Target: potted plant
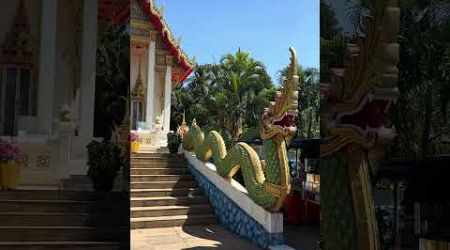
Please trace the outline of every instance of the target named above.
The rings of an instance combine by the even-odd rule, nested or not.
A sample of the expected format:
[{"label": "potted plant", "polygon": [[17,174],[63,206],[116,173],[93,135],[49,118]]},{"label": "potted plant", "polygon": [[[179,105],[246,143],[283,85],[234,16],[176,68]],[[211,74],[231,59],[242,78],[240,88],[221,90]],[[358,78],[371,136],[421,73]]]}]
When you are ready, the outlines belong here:
[{"label": "potted plant", "polygon": [[177,153],[180,145],[181,145],[182,141],[181,136],[177,133],[172,131],[167,134],[168,146],[168,148],[170,153]]},{"label": "potted plant", "polygon": [[111,191],[114,185],[114,181],[118,172],[124,163],[120,148],[116,145],[108,141],[99,142],[93,141],[88,144],[88,163],[89,167],[88,171],[88,175],[92,181],[94,190],[99,191],[104,191],[108,192]]},{"label": "potted plant", "polygon": [[137,131],[132,130],[130,134],[131,150],[132,153],[137,153],[137,152],[139,148],[140,138],[138,133],[137,132]]},{"label": "potted plant", "polygon": [[9,189],[17,187],[19,183],[21,170],[20,168],[20,164],[17,163],[17,159],[19,152],[19,148],[17,142],[13,139],[8,140],[4,140],[0,138],[0,181],[2,189]]}]

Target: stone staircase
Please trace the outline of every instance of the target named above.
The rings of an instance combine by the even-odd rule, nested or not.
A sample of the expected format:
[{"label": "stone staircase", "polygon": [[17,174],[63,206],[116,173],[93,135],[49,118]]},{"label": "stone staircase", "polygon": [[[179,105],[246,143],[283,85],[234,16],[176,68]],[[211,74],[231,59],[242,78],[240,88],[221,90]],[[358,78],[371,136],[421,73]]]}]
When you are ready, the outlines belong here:
[{"label": "stone staircase", "polygon": [[212,208],[205,197],[187,168],[185,159],[181,155],[162,153],[140,153],[131,155],[131,173],[130,177],[131,183],[131,202],[130,206],[131,228],[134,229],[179,226],[187,225],[214,224],[218,222]]},{"label": "stone staircase", "polygon": [[[94,191],[93,186],[92,180],[86,175],[71,175],[70,177],[61,181],[61,185],[63,190],[82,191]],[[118,191],[122,190],[122,181],[123,177],[121,173],[121,170],[119,170],[115,180],[114,183],[113,191]]]},{"label": "stone staircase", "polygon": [[109,194],[94,192],[46,190],[14,190],[10,191],[0,191],[0,249],[129,249],[129,198],[122,193],[113,192]]}]

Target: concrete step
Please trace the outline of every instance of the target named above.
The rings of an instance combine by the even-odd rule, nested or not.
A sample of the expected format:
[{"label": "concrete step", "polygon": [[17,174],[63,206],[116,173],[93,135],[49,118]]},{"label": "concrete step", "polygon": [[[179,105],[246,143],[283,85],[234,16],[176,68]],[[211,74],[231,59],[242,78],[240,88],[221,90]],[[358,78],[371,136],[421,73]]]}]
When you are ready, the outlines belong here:
[{"label": "concrete step", "polygon": [[117,212],[122,213],[126,212],[129,207],[129,202],[104,202],[84,201],[62,200],[0,200],[0,211],[30,212],[72,212],[74,211],[83,213],[102,212]]},{"label": "concrete step", "polygon": [[175,162],[186,162],[186,158],[183,157],[185,156],[171,156],[165,157],[167,156],[153,155],[135,155],[130,157],[132,162],[145,161],[156,161]]},{"label": "concrete step", "polygon": [[0,192],[0,200],[24,200],[28,199],[37,200],[63,200],[86,201],[95,201],[109,199],[127,200],[128,199],[123,192],[113,192],[109,193],[101,192],[81,191],[57,190],[4,190]]},{"label": "concrete step", "polygon": [[191,175],[131,175],[130,178],[132,182],[138,182],[157,181],[179,181],[194,180],[194,177]]},{"label": "concrete step", "polygon": [[131,218],[131,228],[134,229],[146,228],[167,227],[177,226],[194,225],[200,225],[217,224],[218,222],[217,218],[213,215],[177,215],[175,216],[171,216],[149,217]]},{"label": "concrete step", "polygon": [[132,207],[130,213],[131,218],[144,217],[154,217],[165,216],[184,215],[207,214],[213,214],[213,208],[209,205],[188,205],[184,206],[163,206],[141,207]]},{"label": "concrete step", "polygon": [[193,188],[197,187],[197,183],[194,181],[156,181],[152,182],[131,182],[130,185],[131,189],[153,189],[178,188]]},{"label": "concrete step", "polygon": [[204,205],[208,204],[208,201],[206,197],[202,196],[193,196],[187,197],[189,196],[185,197],[139,197],[131,198],[131,207],[139,207],[162,206],[166,206],[187,205]]},{"label": "concrete step", "polygon": [[74,212],[64,213],[34,212],[0,212],[0,226],[33,226],[37,225],[42,226],[64,226],[68,225],[73,226],[88,226],[103,227],[126,226],[129,224],[128,213],[96,213],[92,214],[88,213],[79,213],[75,211]]},{"label": "concrete step", "polygon": [[131,168],[187,168],[187,163],[185,162],[174,162],[154,161],[141,161],[139,162],[132,162],[131,164]]},{"label": "concrete step", "polygon": [[66,250],[82,250],[86,249],[93,250],[110,250],[129,249],[129,242],[120,243],[116,242],[109,242],[87,241],[44,241],[28,242],[19,241],[15,242],[0,242],[0,249],[17,250],[23,250],[27,249],[32,250],[48,250],[46,249],[55,250],[59,249]]},{"label": "concrete step", "polygon": [[165,147],[161,147],[156,149],[156,153],[164,153],[169,154],[169,150],[168,147],[164,146]]},{"label": "concrete step", "polygon": [[186,168],[131,168],[130,173],[132,175],[183,175],[188,174],[190,173],[188,169]]},{"label": "concrete step", "polygon": [[[62,186],[64,190],[77,191],[94,191],[93,184],[92,180],[86,175],[71,175],[70,178],[62,180]],[[121,182],[123,178],[122,174],[118,174],[115,179],[114,183],[113,190],[118,191],[122,190],[121,189]]]},{"label": "concrete step", "polygon": [[0,226],[0,242],[14,242],[21,241],[25,242],[48,241],[50,237],[52,241],[106,241],[118,242],[130,239],[129,238],[129,227],[105,227],[101,228],[95,227],[71,226]]},{"label": "concrete step", "polygon": [[133,153],[132,155],[131,153],[131,158],[146,157],[162,158],[167,159],[185,159],[184,155],[182,154],[163,153],[162,153]]},{"label": "concrete step", "polygon": [[167,188],[165,189],[131,189],[130,196],[133,197],[153,197],[174,196],[202,195],[203,191],[201,189],[197,188],[181,188],[175,189]]}]

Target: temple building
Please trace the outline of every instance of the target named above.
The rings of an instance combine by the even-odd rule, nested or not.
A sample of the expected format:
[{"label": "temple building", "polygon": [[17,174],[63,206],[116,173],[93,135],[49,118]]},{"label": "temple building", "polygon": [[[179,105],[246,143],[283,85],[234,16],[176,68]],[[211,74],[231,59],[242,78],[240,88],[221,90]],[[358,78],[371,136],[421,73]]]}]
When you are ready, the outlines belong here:
[{"label": "temple building", "polygon": [[86,174],[87,149],[84,145],[93,138],[95,90],[98,4],[97,0],[35,0],[31,1],[17,0],[0,1],[0,11],[2,18],[0,25],[0,137],[15,137],[21,145],[20,160],[23,164],[21,183],[27,185],[58,184],[60,180],[74,174]]},{"label": "temple building", "polygon": [[193,70],[193,64],[183,52],[180,47],[179,40],[174,37],[163,17],[163,10],[157,7],[154,0],[149,1],[143,0],[131,0],[131,60],[130,64],[131,90],[131,125],[133,130],[137,130],[141,139],[141,151],[152,151],[163,147],[167,144],[166,139],[166,135],[170,131],[171,93],[173,88],[182,83]]},{"label": "temple building", "polygon": [[124,22],[129,17],[130,9],[121,0],[122,6],[114,6],[107,0],[1,0],[0,11],[2,18],[0,25],[0,137],[8,138],[13,137],[20,143],[20,151],[19,160],[23,165],[20,184],[24,186],[52,186],[57,188],[61,181],[73,175],[85,175],[87,171],[87,152],[86,145],[95,138],[94,131],[95,116],[94,112],[96,80],[97,40],[102,21]]}]

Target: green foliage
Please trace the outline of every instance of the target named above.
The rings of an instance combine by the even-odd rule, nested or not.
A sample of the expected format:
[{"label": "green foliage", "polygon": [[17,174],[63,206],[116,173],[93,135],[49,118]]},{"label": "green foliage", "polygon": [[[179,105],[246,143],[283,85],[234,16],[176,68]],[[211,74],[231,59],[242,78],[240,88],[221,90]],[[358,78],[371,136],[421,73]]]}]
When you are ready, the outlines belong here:
[{"label": "green foliage", "polygon": [[118,146],[108,141],[99,142],[95,141],[91,141],[87,146],[88,152],[88,163],[89,167],[87,175],[90,177],[93,183],[93,189],[100,191],[110,191],[113,187],[115,178],[120,168],[124,165],[126,161],[122,155],[121,150]]},{"label": "green foliage", "polygon": [[169,132],[167,135],[168,148],[171,154],[172,153],[177,153],[178,149],[182,142],[181,136],[178,133],[174,132]]},{"label": "green foliage", "polygon": [[260,133],[258,128],[250,127],[251,128],[246,128],[242,134],[240,138],[240,140],[245,141],[251,141],[260,137]]},{"label": "green foliage", "polygon": [[450,9],[447,1],[434,1],[404,0],[400,5],[409,7],[402,10],[400,32],[400,50],[399,77],[398,87],[401,94],[397,102],[393,107],[389,118],[390,125],[396,128],[397,135],[392,150],[398,154],[396,156],[408,159],[426,158],[430,155],[444,153],[449,151],[450,142],[448,136],[450,129],[448,122],[448,104],[450,97],[450,58],[449,54],[450,48],[450,16],[446,15]]},{"label": "green foliage", "polygon": [[[234,54],[229,54],[222,57],[220,64],[214,65],[209,64],[197,66],[185,87],[178,87],[174,89],[172,97],[172,129],[182,122],[183,113],[185,113],[188,124],[195,118],[198,125],[206,131],[214,130],[219,131],[223,136],[227,147],[238,140],[250,140],[259,138],[259,124],[264,108],[268,107],[275,94],[276,89],[262,62],[256,61],[247,52],[239,51]],[[300,138],[319,138],[319,73],[317,69],[309,68],[304,70],[299,66],[300,87],[299,92],[299,106],[300,114],[297,121]],[[287,67],[280,71],[280,80],[287,75]]]},{"label": "green foliage", "polygon": [[95,97],[95,110],[94,135],[98,137],[110,138],[112,129],[114,124],[120,125],[124,117],[129,85],[129,64],[130,60],[129,55],[129,34],[125,32],[125,25],[117,26],[114,25],[110,26],[103,26],[99,32],[97,46],[96,82]]},{"label": "green foliage", "polygon": [[[236,141],[242,132],[246,127],[258,127],[260,118],[265,107],[267,107],[275,92],[275,89],[263,63],[252,58],[248,52],[239,51],[234,54],[229,54],[222,57],[219,64],[209,64],[197,66],[192,76],[188,80],[186,86],[174,89],[172,97],[172,129],[181,124],[183,113],[185,112],[188,123],[195,118],[199,126],[205,129],[214,128],[219,131],[228,131],[231,135],[230,141]],[[228,133],[223,132],[228,136]]]},{"label": "green foliage", "polygon": [[320,45],[320,81],[323,83],[329,83],[331,79],[330,69],[334,68],[338,68],[343,66],[345,58],[345,51],[346,39],[338,21],[337,22],[336,14],[330,5],[321,0],[320,17],[321,22]]},{"label": "green foliage", "polygon": [[222,129],[220,129],[219,132],[221,136],[225,143],[226,148],[230,148],[235,142],[236,144],[235,138],[233,138],[231,133],[229,131]]}]

